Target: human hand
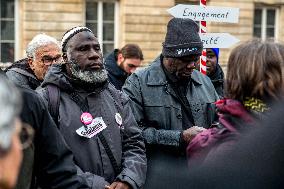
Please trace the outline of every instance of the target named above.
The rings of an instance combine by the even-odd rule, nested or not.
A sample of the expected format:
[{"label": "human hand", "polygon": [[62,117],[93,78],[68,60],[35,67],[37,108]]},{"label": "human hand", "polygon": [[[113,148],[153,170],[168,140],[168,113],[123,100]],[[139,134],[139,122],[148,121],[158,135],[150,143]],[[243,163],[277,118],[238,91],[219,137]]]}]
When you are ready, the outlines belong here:
[{"label": "human hand", "polygon": [[188,143],[199,133],[207,129],[204,129],[206,128],[195,126],[192,127],[183,131],[182,134],[183,140],[187,143]]},{"label": "human hand", "polygon": [[131,189],[131,187],[128,183],[124,182],[116,181],[117,182],[113,182],[110,186],[105,186],[105,189]]}]

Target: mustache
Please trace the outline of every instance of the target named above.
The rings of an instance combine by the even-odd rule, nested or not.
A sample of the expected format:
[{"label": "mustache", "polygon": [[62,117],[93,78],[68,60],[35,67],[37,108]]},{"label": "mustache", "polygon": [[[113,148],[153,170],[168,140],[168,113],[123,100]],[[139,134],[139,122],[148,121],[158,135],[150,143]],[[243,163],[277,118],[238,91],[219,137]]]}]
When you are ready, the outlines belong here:
[{"label": "mustache", "polygon": [[65,61],[66,64],[70,64],[72,66],[77,69],[80,69],[80,67],[75,60],[68,60],[70,61]]},{"label": "mustache", "polygon": [[[64,63],[68,64],[74,68],[72,69],[75,69],[77,71],[83,70],[82,69],[79,65],[76,60],[72,59],[72,60],[67,61]],[[88,65],[86,68],[86,70],[90,71],[92,71],[87,68],[91,67],[93,65],[94,65],[93,63],[92,65]],[[99,64],[97,65],[100,65],[102,69],[104,69],[104,65],[102,63],[98,63]],[[95,63],[96,65],[97,63]]]}]

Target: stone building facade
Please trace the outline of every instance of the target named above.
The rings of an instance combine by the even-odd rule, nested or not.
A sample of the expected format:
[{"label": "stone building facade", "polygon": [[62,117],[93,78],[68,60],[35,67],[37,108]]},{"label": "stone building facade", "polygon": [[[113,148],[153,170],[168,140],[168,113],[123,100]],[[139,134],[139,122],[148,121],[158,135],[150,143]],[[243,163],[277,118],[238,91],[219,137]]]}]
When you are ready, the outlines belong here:
[{"label": "stone building facade", "polygon": [[[165,35],[166,25],[171,16],[166,10],[177,4],[199,4],[199,0],[145,0],[141,1],[135,0],[0,0],[0,58],[1,66],[9,65],[5,62],[12,62],[25,56],[25,48],[27,44],[33,36],[39,33],[46,33],[60,40],[62,35],[71,27],[81,25],[85,25],[91,28],[95,32],[103,46],[104,55],[114,48],[122,47],[125,43],[136,43],[141,46],[145,57],[144,65],[150,63],[161,51],[162,45]],[[207,32],[216,32],[229,33],[243,41],[258,37],[265,39],[270,39],[281,42],[284,38],[284,33],[281,29],[284,22],[284,0],[207,0],[207,6],[239,7],[240,11],[239,23],[235,24],[223,23],[207,23]],[[226,49],[221,49],[220,63],[225,67],[230,52],[233,47]]]}]

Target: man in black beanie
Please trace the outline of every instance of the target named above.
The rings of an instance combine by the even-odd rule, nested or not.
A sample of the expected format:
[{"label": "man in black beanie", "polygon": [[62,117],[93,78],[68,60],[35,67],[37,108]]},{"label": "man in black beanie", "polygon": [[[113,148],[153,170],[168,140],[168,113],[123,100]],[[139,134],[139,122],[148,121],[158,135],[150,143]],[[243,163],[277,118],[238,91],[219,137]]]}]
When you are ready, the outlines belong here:
[{"label": "man in black beanie", "polygon": [[179,166],[186,166],[185,147],[195,135],[209,127],[213,121],[214,113],[212,103],[218,100],[218,96],[209,78],[194,69],[196,63],[199,59],[203,48],[203,44],[198,33],[199,29],[197,24],[190,19],[172,18],[167,25],[167,32],[163,46],[162,54],[148,67],[142,70],[138,70],[128,78],[122,90],[129,95],[133,112],[136,120],[143,130],[143,136],[147,146],[148,168],[145,189],[152,188],[154,182],[164,171],[169,171],[173,174],[179,170]]}]

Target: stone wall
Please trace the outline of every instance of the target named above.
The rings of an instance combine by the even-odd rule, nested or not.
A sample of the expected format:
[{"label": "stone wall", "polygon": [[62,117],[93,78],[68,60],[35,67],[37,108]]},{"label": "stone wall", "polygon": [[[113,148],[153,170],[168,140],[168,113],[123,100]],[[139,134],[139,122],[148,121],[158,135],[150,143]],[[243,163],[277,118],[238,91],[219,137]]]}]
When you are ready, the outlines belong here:
[{"label": "stone wall", "polygon": [[145,58],[144,62],[145,64],[149,63],[157,57],[161,53],[162,43],[164,40],[166,29],[166,25],[171,17],[166,10],[174,5],[174,0],[165,0],[161,1],[155,0],[145,0],[141,1],[133,0],[121,0],[120,7],[120,28],[121,26],[120,35],[120,42],[121,46],[127,43],[137,43],[142,49]]},{"label": "stone wall", "polygon": [[60,40],[62,36],[66,31],[72,27],[80,25],[84,25],[85,16],[84,9],[84,0],[25,0],[20,3],[21,10],[20,22],[19,20],[21,30],[20,35],[21,35],[20,39],[21,43],[20,48],[21,50],[19,55],[24,56],[25,50],[27,44],[36,34],[41,33],[45,33],[54,37]]},{"label": "stone wall", "polygon": [[[197,0],[145,0],[141,1],[135,0],[119,0],[119,37],[117,46],[120,47],[127,43],[136,43],[140,45],[143,51],[145,59],[144,64],[150,63],[161,52],[162,44],[164,40],[166,29],[166,25],[171,16],[166,10],[172,7],[176,4],[181,3],[196,4]],[[17,22],[17,38],[18,42],[17,59],[22,58],[25,54],[25,48],[27,44],[35,34],[43,32],[60,40],[65,31],[73,26],[84,25],[85,17],[85,0],[19,0],[18,6],[19,8]],[[284,33],[281,29],[283,25],[284,16],[283,11],[284,0],[207,0],[207,6],[214,6],[240,7],[240,14],[239,23],[235,24],[226,23],[208,22],[207,27],[208,32],[223,32],[231,34],[243,41],[251,39],[253,35],[253,14],[255,4],[273,5],[279,7],[278,34],[278,41],[284,41]],[[229,54],[233,47],[229,49],[221,49],[220,56],[220,62],[225,68]]]}]

